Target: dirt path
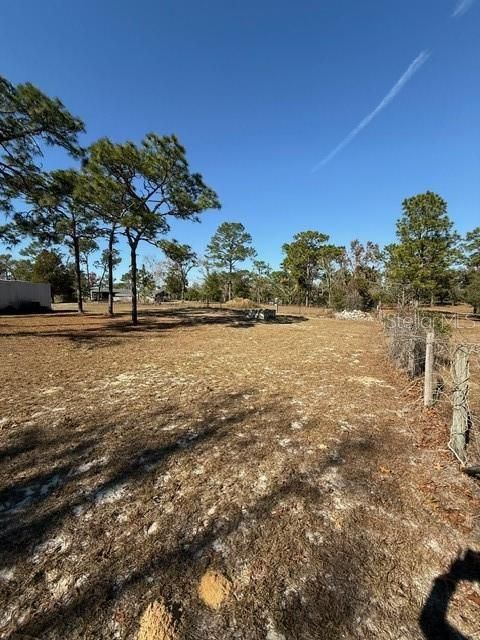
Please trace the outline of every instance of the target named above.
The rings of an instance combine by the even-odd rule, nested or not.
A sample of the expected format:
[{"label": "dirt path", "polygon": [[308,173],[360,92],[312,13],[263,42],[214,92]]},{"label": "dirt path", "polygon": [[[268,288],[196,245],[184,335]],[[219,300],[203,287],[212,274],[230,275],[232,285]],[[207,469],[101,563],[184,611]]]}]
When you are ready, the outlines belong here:
[{"label": "dirt path", "polygon": [[[456,562],[448,581],[435,579],[448,571],[460,551],[479,551],[480,495],[474,483],[457,471],[445,449],[446,433],[434,412],[421,413],[414,388],[387,362],[383,337],[375,322],[288,318],[277,324],[251,325],[228,312],[189,310],[150,315],[138,330],[128,329],[122,317],[113,324],[96,315],[80,319],[72,315],[7,319],[0,328],[0,459],[0,638],[136,638],[142,611],[158,600],[170,625],[167,638],[300,640],[352,638],[406,639],[447,637],[442,617],[450,598],[449,622],[467,636],[480,637],[480,569],[473,554]],[[209,575],[219,576],[223,597],[204,596]]]}]

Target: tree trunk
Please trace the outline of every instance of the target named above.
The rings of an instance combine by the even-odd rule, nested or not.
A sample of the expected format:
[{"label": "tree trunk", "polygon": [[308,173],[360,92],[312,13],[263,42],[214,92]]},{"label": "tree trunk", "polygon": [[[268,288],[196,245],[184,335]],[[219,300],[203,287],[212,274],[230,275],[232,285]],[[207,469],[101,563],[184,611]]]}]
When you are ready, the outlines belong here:
[{"label": "tree trunk", "polygon": [[227,298],[229,302],[232,298],[232,279],[233,267],[231,263],[229,266],[229,279],[227,285]]},{"label": "tree trunk", "polygon": [[306,279],[305,283],[306,287],[305,301],[305,305],[308,309],[309,306],[310,300],[310,287],[312,282],[313,284],[313,280],[311,280],[311,272],[310,267],[311,266],[307,265],[306,272]]},{"label": "tree trunk", "polygon": [[88,255],[85,255],[85,268],[86,272],[87,288],[87,299],[90,299],[90,279],[89,262]]},{"label": "tree trunk", "polygon": [[100,302],[101,298],[101,290],[105,274],[105,269],[101,277],[98,282],[97,295],[97,302]]},{"label": "tree trunk", "polygon": [[136,251],[137,247],[136,243],[130,244],[131,254],[131,262],[132,296],[132,324],[137,326],[138,322],[138,308],[137,285],[137,260]]},{"label": "tree trunk", "polygon": [[113,282],[113,246],[115,238],[115,229],[113,226],[110,231],[108,243],[108,313],[112,318],[114,314],[114,305]]},{"label": "tree trunk", "polygon": [[75,235],[73,238],[74,250],[75,272],[76,281],[77,297],[78,312],[83,314],[83,304],[81,286],[81,268],[80,257],[79,238]]}]

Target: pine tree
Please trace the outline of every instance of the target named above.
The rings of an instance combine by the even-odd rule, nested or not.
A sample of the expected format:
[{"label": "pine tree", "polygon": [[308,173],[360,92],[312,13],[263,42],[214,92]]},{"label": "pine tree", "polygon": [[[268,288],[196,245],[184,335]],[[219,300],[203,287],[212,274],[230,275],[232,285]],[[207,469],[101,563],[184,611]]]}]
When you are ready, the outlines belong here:
[{"label": "pine tree", "polygon": [[477,227],[466,234],[463,244],[463,248],[465,253],[465,259],[466,265],[469,270],[478,271],[480,270],[480,227]]},{"label": "pine tree", "polygon": [[339,260],[343,254],[343,248],[327,244],[330,236],[320,232],[311,230],[298,233],[294,235],[293,242],[284,244],[282,248],[285,255],[282,265],[285,271],[293,278],[297,285],[297,291],[304,296],[306,306],[310,305],[314,281],[323,276],[327,285],[329,300],[331,291],[333,263]]},{"label": "pine tree", "polygon": [[447,213],[447,204],[438,194],[429,191],[406,199],[402,204],[403,214],[397,223],[397,243],[386,247],[387,261],[387,274],[390,282],[404,295],[409,290],[416,299],[433,303],[435,297],[444,295],[451,277],[451,271],[459,257],[457,246],[459,238]]},{"label": "pine tree", "polygon": [[218,228],[207,247],[207,251],[208,259],[217,267],[225,270],[227,275],[227,296],[228,300],[232,300],[233,290],[233,282],[236,266],[249,258],[256,256],[256,252],[252,245],[252,237],[246,230],[243,224],[234,222],[224,222]]},{"label": "pine tree", "polygon": [[59,100],[48,97],[33,85],[29,83],[14,85],[0,75],[0,210],[11,214],[13,199],[28,196],[43,186],[39,161],[42,154],[42,146],[60,146],[76,158],[82,154],[78,143],[78,134],[84,131],[84,122],[70,114]]},{"label": "pine tree", "polygon": [[28,212],[15,214],[14,218],[17,226],[20,231],[28,234],[46,244],[63,244],[67,246],[74,257],[74,264],[78,312],[83,313],[81,254],[81,244],[85,241],[91,241],[98,236],[98,226],[90,210],[76,192],[79,176],[77,171],[70,169],[53,171],[42,178],[42,188],[29,194],[27,201],[29,208]]},{"label": "pine tree", "polygon": [[132,143],[115,144],[107,139],[103,139],[92,145],[84,171],[87,179],[92,186],[90,199],[103,205],[112,223],[122,230],[129,244],[131,261],[132,285],[132,323],[138,324],[137,297],[137,251],[140,242],[145,241],[156,244],[159,235],[169,231],[169,219],[173,218],[199,221],[199,214],[210,208],[219,208],[220,204],[216,193],[205,184],[200,174],[191,172],[187,163],[185,150],[174,136],[161,136],[151,133],[146,136],[139,146]]}]

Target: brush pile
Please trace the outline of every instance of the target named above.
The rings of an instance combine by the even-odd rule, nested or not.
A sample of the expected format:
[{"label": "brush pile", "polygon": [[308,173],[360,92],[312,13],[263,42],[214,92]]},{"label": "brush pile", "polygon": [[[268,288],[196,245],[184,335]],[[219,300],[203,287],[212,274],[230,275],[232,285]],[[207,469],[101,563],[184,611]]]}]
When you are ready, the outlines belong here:
[{"label": "brush pile", "polygon": [[369,314],[359,310],[354,310],[350,311],[344,310],[345,311],[335,313],[335,318],[343,320],[372,320],[372,318]]}]

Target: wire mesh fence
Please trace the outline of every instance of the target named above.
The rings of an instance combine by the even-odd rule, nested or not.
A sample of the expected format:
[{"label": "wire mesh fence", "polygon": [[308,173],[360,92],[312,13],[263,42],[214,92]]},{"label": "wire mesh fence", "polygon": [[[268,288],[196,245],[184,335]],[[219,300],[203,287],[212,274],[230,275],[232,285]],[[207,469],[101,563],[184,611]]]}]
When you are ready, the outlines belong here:
[{"label": "wire mesh fence", "polygon": [[415,311],[393,315],[383,318],[385,331],[388,337],[390,354],[399,367],[405,370],[411,378],[424,377],[424,406],[436,406],[441,412],[450,426],[450,437],[448,446],[467,472],[480,473],[480,344],[459,340],[451,325],[445,322],[443,317],[432,314],[422,315]]}]

